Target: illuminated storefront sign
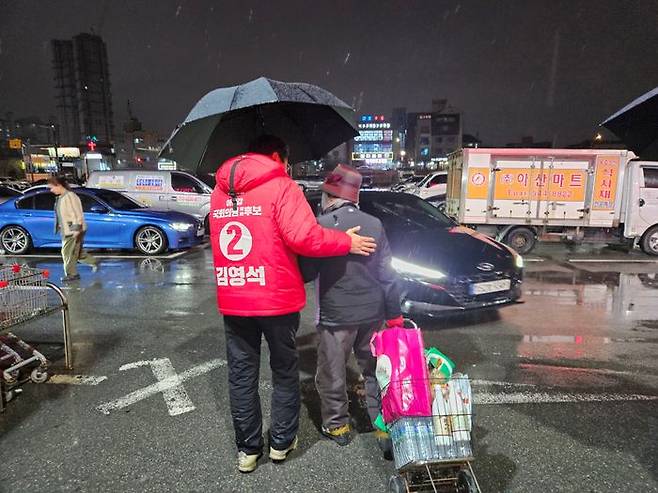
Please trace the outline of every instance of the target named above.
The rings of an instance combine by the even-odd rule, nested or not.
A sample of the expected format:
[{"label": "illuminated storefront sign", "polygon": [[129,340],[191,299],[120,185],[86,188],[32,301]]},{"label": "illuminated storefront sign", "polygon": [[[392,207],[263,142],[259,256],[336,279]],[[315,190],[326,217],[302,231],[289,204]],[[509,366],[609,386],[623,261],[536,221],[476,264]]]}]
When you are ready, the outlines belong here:
[{"label": "illuminated storefront sign", "polygon": [[393,162],[393,131],[390,123],[385,121],[384,115],[368,115],[361,115],[359,119],[359,135],[354,138],[354,143],[352,155],[352,161],[363,161],[368,164],[385,164]]}]

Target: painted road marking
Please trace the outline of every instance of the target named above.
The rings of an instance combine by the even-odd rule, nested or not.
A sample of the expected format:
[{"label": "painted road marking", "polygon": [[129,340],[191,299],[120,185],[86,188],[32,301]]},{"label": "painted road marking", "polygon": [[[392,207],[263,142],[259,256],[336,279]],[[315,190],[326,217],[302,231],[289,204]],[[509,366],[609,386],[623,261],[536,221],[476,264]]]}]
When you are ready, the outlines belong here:
[{"label": "painted road marking", "polygon": [[95,386],[106,380],[107,380],[107,376],[98,376],[76,375],[58,374],[54,374],[48,379],[46,383],[52,384],[71,385],[78,385]]},{"label": "painted road marking", "polygon": [[568,259],[568,262],[573,263],[658,263],[658,260],[648,259]]},{"label": "painted road marking", "polygon": [[574,367],[555,365],[551,365],[536,363],[521,363],[517,366],[523,370],[539,370],[560,371],[569,372],[590,373],[610,375],[637,375],[637,373],[628,371],[624,371],[601,368],[594,368]]},{"label": "painted road marking", "polygon": [[[96,409],[107,415],[112,411],[122,409],[145,399],[159,393],[163,393],[181,385],[185,381],[209,372],[215,369],[226,365],[226,361],[221,359],[214,359],[191,368],[178,375],[167,377],[153,384],[141,389],[137,390],[119,398],[100,405]],[[126,369],[149,364],[148,362],[138,362],[120,367]]]},{"label": "painted road marking", "polygon": [[[170,415],[173,416],[192,411],[195,407],[181,382],[177,385],[162,391],[162,394]],[[175,370],[171,361],[167,358],[161,358],[145,361],[140,361],[124,365],[118,370],[123,371],[149,365],[157,381],[160,382],[170,379],[180,381],[179,377]]]},{"label": "painted road marking", "polygon": [[[177,258],[189,252],[189,250],[185,250],[166,255],[157,256],[135,255],[98,254],[94,253],[94,257],[98,259],[144,259],[148,258],[153,259],[166,259],[168,260]],[[61,255],[57,254],[29,254],[25,255],[14,255],[10,258],[61,258]]]},{"label": "painted road marking", "polygon": [[[142,255],[133,255],[105,254],[95,253],[91,251],[97,259],[161,259],[170,260],[175,259],[181,256],[198,250],[207,248],[208,244],[204,243],[195,247],[185,250],[174,252],[167,255],[158,255],[154,256]],[[7,258],[61,258],[61,254],[27,254],[25,255],[8,255]]]},{"label": "painted road marking", "polygon": [[563,393],[528,392],[498,393],[478,392],[474,394],[474,402],[477,404],[489,405],[530,404],[565,403],[609,402],[644,401],[651,401],[658,400],[658,396],[635,394],[585,394]]},{"label": "painted road marking", "polygon": [[496,381],[476,379],[472,379],[470,384],[477,386],[493,386],[516,387],[536,387],[536,384],[528,383],[515,383],[500,381]]}]

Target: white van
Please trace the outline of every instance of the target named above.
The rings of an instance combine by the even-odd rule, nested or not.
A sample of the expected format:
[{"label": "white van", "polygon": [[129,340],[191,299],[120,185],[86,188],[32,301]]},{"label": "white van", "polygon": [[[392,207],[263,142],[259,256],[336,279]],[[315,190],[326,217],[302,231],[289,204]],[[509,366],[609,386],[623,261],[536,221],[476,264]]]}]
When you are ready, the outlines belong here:
[{"label": "white van", "polygon": [[161,210],[168,210],[182,212],[192,215],[208,224],[208,216],[210,208],[210,197],[212,190],[209,186],[190,174],[178,171],[140,170],[114,170],[112,171],[98,171],[91,173],[87,183],[87,187],[114,190],[125,194],[148,207]]}]

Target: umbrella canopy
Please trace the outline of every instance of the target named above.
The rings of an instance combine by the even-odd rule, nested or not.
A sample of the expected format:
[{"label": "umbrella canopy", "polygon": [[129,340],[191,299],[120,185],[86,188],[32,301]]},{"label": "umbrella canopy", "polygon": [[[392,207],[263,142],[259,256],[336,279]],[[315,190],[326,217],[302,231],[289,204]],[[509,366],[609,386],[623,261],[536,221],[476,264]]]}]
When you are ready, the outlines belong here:
[{"label": "umbrella canopy", "polygon": [[213,172],[227,159],[246,151],[250,142],[263,133],[276,135],[288,143],[291,149],[290,163],[318,159],[335,147],[357,135],[355,125],[354,110],[341,100],[322,88],[304,83],[286,83],[262,77],[253,81],[237,86],[213,90],[198,101],[184,121],[173,133],[161,151],[160,157],[175,160],[182,169],[204,173]]},{"label": "umbrella canopy", "polygon": [[631,150],[643,159],[658,159],[658,87],[657,87],[627,105],[600,124],[614,133]]}]

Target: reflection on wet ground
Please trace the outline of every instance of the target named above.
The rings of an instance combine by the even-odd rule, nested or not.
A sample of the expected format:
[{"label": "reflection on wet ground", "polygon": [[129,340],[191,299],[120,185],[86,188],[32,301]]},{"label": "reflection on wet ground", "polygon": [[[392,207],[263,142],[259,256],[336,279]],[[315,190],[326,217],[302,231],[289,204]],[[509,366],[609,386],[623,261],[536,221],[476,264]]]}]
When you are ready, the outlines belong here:
[{"label": "reflection on wet ground", "polygon": [[[81,267],[82,280],[67,287],[74,323],[77,373],[107,377],[101,385],[90,387],[55,385],[31,386],[0,420],[5,450],[25,450],[23,457],[0,450],[0,479],[13,491],[32,485],[22,472],[38,461],[42,475],[56,491],[67,481],[82,491],[101,491],[100,485],[114,484],[121,491],[152,485],[152,491],[165,491],[184,476],[189,490],[238,491],[297,490],[328,491],[381,491],[393,467],[381,460],[362,405],[362,390],[356,365],[348,372],[350,405],[359,435],[353,444],[340,450],[319,438],[319,402],[314,383],[317,356],[314,321],[314,294],[311,286],[298,337],[302,395],[301,446],[288,464],[274,469],[266,462],[249,478],[236,475],[225,370],[184,383],[197,410],[174,418],[168,416],[162,398],[151,398],[106,417],[95,410],[99,404],[154,383],[151,372],[117,370],[125,363],[167,357],[178,371],[224,355],[225,344],[212,281],[212,261],[209,249],[172,259],[145,258],[104,259],[98,275]],[[528,264],[524,284],[524,303],[493,311],[457,314],[443,319],[419,320],[427,345],[440,347],[472,379],[478,405],[475,419],[476,471],[486,490],[525,492],[543,488],[553,491],[656,491],[658,472],[656,457],[658,362],[655,356],[658,324],[657,263],[621,267],[616,264],[574,265],[552,255]],[[266,422],[272,386],[267,351],[263,348],[261,393]],[[54,280],[62,275],[59,259],[29,259],[30,264],[49,269]],[[131,439],[131,454],[126,454],[124,436]],[[58,460],[64,449],[71,460]],[[47,438],[29,441],[36,435]]]}]

